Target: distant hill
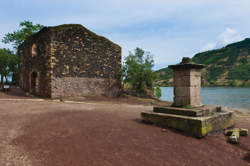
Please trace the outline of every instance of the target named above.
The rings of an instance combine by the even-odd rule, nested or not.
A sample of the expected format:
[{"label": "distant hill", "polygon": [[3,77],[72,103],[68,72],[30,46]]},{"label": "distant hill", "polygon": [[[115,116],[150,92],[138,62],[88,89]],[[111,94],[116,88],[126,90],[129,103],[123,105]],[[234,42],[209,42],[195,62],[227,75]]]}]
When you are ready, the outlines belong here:
[{"label": "distant hill", "polygon": [[[195,63],[204,64],[206,65],[206,69],[203,70],[202,75],[202,85],[205,86],[250,86],[250,38],[246,39],[236,43],[230,44],[220,49],[199,53],[195,55],[192,59]],[[173,86],[173,71],[168,68],[164,68],[157,71],[155,71],[159,74],[159,78],[156,82],[157,85],[164,86]]]}]

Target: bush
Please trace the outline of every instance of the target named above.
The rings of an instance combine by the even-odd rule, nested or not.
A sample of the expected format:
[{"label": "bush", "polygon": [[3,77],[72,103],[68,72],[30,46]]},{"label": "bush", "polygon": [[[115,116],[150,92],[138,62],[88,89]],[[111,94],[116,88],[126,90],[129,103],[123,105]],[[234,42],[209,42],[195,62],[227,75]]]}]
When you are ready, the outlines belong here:
[{"label": "bush", "polygon": [[162,95],[162,94],[161,90],[159,86],[155,87],[154,86],[153,91],[155,96],[159,99]]},{"label": "bush", "polygon": [[139,48],[136,48],[134,53],[129,52],[129,54],[125,59],[125,61],[123,67],[123,80],[124,84],[128,84],[127,83],[131,85],[133,90],[140,91],[145,91],[145,89],[152,89],[153,87],[153,81],[157,79],[157,75],[152,69],[154,65],[154,61],[151,54]]}]

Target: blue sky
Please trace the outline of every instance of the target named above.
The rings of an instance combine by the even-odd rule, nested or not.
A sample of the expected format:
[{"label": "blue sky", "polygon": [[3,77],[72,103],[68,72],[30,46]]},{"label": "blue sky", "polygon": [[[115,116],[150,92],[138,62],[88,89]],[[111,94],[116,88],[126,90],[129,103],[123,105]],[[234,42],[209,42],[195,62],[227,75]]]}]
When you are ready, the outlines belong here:
[{"label": "blue sky", "polygon": [[[154,54],[155,64],[155,69],[157,69],[180,62],[183,56],[190,57],[199,52],[222,47],[230,43],[238,41],[250,36],[250,0],[183,0],[179,1],[173,0],[80,0],[7,0],[1,2],[0,9],[0,40],[7,33],[18,29],[18,26],[21,21],[27,20],[47,26],[52,26],[61,24],[74,23],[81,24],[92,31],[98,34],[106,37],[118,44],[122,47],[122,53],[123,57],[128,55],[128,51],[133,51],[137,46]],[[10,47],[10,45],[6,45],[0,42],[0,47]]]}]

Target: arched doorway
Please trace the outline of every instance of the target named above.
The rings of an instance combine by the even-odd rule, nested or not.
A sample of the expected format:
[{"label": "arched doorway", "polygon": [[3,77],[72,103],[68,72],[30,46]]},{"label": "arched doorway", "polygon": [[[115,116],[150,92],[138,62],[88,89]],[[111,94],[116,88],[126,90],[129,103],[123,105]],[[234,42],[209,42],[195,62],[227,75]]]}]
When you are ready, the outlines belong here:
[{"label": "arched doorway", "polygon": [[37,93],[38,91],[39,84],[39,80],[38,73],[36,72],[32,72],[31,75],[31,92],[33,93]]}]

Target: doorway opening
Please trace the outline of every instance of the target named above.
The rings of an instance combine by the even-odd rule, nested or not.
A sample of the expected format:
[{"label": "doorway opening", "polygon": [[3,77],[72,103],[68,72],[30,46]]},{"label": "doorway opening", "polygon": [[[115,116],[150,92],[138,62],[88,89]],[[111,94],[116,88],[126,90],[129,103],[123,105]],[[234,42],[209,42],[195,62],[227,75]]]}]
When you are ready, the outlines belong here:
[{"label": "doorway opening", "polygon": [[31,77],[31,89],[32,93],[34,93],[38,92],[39,82],[38,73],[36,72],[32,72]]}]

